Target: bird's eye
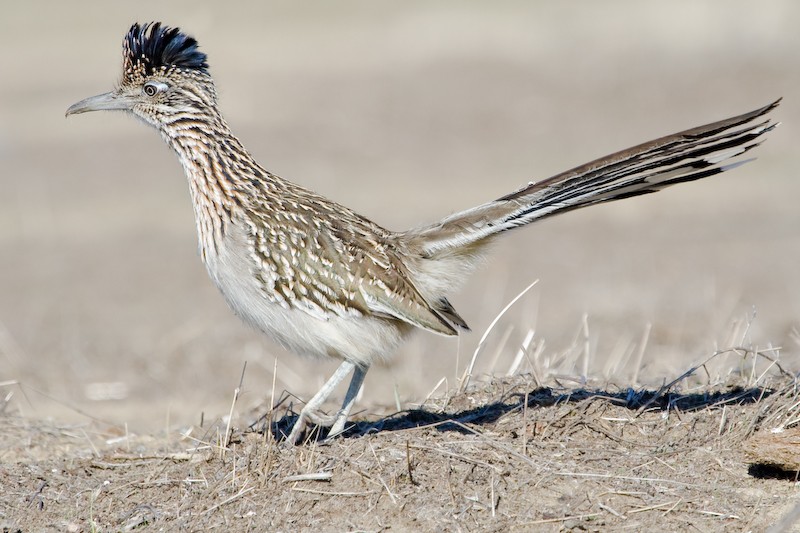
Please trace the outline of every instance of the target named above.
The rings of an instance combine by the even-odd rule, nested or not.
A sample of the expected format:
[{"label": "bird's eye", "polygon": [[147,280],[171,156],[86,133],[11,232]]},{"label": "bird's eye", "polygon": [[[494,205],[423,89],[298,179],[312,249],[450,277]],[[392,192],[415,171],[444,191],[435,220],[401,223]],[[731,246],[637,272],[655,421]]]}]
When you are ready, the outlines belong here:
[{"label": "bird's eye", "polygon": [[168,87],[166,84],[158,82],[146,82],[143,87],[142,90],[145,95],[150,97],[154,96],[158,93],[166,91]]}]

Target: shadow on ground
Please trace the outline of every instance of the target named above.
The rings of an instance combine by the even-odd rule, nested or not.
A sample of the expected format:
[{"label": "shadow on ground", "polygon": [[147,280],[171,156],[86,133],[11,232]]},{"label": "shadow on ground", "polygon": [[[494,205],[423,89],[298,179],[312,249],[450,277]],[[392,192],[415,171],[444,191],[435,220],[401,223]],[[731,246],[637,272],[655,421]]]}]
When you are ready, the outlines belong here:
[{"label": "shadow on ground", "polygon": [[[737,387],[721,391],[709,391],[702,393],[678,394],[661,390],[639,390],[629,389],[617,391],[576,389],[561,393],[550,387],[541,387],[526,393],[514,392],[500,400],[477,407],[446,412],[438,412],[422,409],[414,409],[401,411],[374,421],[360,421],[353,424],[343,433],[342,438],[356,438],[375,433],[400,431],[417,428],[429,427],[441,432],[455,432],[474,435],[475,431],[467,425],[480,426],[492,424],[507,414],[525,409],[544,408],[562,404],[583,404],[598,400],[609,402],[613,405],[636,411],[635,418],[647,411],[666,411],[688,412],[734,404],[738,405],[755,403],[776,393],[773,389],[758,387],[745,388]],[[285,439],[298,417],[290,407],[287,413],[271,425],[271,434],[278,440]],[[312,425],[307,433],[307,440],[320,441],[327,437],[327,428]],[[251,425],[249,429],[261,433],[266,433],[268,416],[264,415]]]}]

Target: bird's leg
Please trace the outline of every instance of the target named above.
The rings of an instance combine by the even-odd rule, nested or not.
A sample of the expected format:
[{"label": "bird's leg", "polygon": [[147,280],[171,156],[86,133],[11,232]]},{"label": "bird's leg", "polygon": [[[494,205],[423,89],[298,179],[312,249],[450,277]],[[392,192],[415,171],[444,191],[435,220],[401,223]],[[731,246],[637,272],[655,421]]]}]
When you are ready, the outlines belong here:
[{"label": "bird's leg", "polygon": [[320,389],[306,404],[301,411],[286,441],[293,445],[297,443],[308,422],[318,420],[317,412],[339,383],[341,383],[350,371],[357,367],[354,363],[344,360],[331,377]]},{"label": "bird's leg", "polygon": [[334,438],[343,432],[346,423],[355,401],[359,393],[368,370],[369,366],[363,367],[356,365],[354,371],[353,376],[350,383],[343,403],[329,432],[326,440]]}]

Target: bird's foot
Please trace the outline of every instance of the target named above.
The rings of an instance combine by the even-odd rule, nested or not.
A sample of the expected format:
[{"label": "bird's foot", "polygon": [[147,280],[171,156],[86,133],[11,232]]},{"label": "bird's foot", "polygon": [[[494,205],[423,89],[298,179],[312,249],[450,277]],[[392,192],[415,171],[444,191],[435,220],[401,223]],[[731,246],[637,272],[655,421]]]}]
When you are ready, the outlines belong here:
[{"label": "bird's foot", "polygon": [[333,419],[331,427],[325,440],[327,442],[337,437],[342,434],[346,430],[345,425],[346,425],[349,413],[342,408],[334,417],[330,417]]},{"label": "bird's foot", "polygon": [[[297,419],[294,424],[290,433],[284,442],[292,446],[300,443],[309,424],[313,424],[317,426],[324,427],[336,425],[340,417],[340,412],[335,415],[330,415],[314,409],[308,409],[308,405],[300,411]],[[328,438],[334,432],[331,431]]]},{"label": "bird's foot", "polygon": [[[345,360],[326,383],[308,402],[301,411],[298,418],[285,442],[291,445],[296,445],[300,440],[309,422],[321,426],[332,426],[326,439],[327,442],[344,431],[347,420],[367,372],[368,366],[361,367],[349,361]],[[352,370],[353,376],[347,391],[344,402],[340,410],[333,416],[322,414],[319,409],[334,389],[346,376]]]}]

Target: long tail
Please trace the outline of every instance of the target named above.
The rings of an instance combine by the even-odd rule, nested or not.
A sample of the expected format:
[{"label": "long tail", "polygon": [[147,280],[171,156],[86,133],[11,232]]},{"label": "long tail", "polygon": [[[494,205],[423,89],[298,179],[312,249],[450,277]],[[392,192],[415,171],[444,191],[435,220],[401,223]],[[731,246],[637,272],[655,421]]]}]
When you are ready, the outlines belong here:
[{"label": "long tail", "polygon": [[410,231],[404,234],[413,240],[423,257],[434,258],[469,255],[476,252],[487,239],[499,233],[551,216],[582,207],[658,191],[674,184],[701,179],[734,168],[750,160],[728,161],[759,145],[763,136],[778,124],[767,119],[758,120],[779,105],[780,99],[767,106],[745,114],[671,135],[615,153],[539,182],[531,183],[517,191],[485,204],[450,216],[435,224]]}]

